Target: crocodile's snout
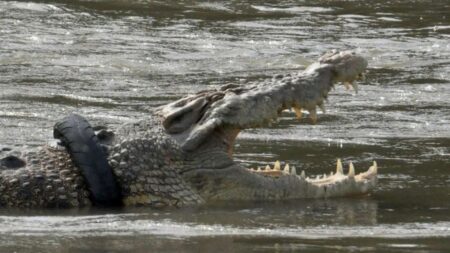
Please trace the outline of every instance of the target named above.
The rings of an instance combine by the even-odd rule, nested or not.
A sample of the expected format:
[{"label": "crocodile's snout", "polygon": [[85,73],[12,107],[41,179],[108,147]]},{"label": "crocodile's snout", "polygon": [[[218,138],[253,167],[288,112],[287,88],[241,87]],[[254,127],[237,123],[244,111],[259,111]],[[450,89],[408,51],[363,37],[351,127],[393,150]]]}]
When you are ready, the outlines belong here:
[{"label": "crocodile's snout", "polygon": [[333,70],[335,73],[334,82],[342,82],[348,90],[351,86],[357,93],[358,87],[356,81],[358,80],[365,81],[365,72],[367,68],[368,64],[367,60],[363,56],[359,55],[352,51],[340,51],[334,50],[327,53],[318,59],[321,64],[329,64],[333,66]]}]

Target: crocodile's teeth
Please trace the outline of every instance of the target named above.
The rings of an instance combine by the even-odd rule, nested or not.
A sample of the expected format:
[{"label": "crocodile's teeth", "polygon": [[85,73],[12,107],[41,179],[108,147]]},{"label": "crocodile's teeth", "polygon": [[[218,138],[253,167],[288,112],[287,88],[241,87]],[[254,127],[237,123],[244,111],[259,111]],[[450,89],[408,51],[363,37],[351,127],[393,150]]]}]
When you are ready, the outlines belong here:
[{"label": "crocodile's teeth", "polygon": [[327,178],[327,175],[325,174],[323,174],[323,179]]},{"label": "crocodile's teeth", "polygon": [[337,162],[336,170],[336,174],[343,174],[343,168],[341,160],[342,159],[338,159]]},{"label": "crocodile's teeth", "polygon": [[259,167],[258,166],[257,171],[262,171],[261,167]]},{"label": "crocodile's teeth", "polygon": [[265,170],[266,171],[272,170],[271,169],[269,165],[268,165],[266,165]]},{"label": "crocodile's teeth", "polygon": [[286,174],[289,174],[290,172],[289,164],[286,164],[283,170]]},{"label": "crocodile's teeth", "polygon": [[316,109],[311,109],[313,110],[309,110],[310,117],[312,121],[313,124],[316,124],[317,120],[317,114]]},{"label": "crocodile's teeth", "polygon": [[355,169],[353,164],[351,163],[353,162],[350,162],[349,167],[349,171],[348,176],[350,177],[354,177],[355,175]]},{"label": "crocodile's teeth", "polygon": [[291,170],[290,174],[295,175],[297,174],[296,170],[297,169],[293,166]]},{"label": "crocodile's teeth", "polygon": [[296,106],[297,107],[293,107],[294,110],[296,115],[297,119],[301,119],[302,117],[302,113],[303,115],[301,108]]},{"label": "crocodile's teeth", "polygon": [[331,171],[330,176],[331,177],[335,174],[333,173],[335,172]]},{"label": "crocodile's teeth", "polygon": [[281,165],[279,161],[277,160],[274,164],[274,165],[273,169],[278,171],[281,170]]},{"label": "crocodile's teeth", "polygon": [[306,178],[306,175],[304,170],[303,169],[300,176],[303,178]]},{"label": "crocodile's teeth", "polygon": [[377,168],[378,170],[376,161],[374,161],[372,166],[370,167],[368,171],[369,171],[374,174],[377,174]]}]

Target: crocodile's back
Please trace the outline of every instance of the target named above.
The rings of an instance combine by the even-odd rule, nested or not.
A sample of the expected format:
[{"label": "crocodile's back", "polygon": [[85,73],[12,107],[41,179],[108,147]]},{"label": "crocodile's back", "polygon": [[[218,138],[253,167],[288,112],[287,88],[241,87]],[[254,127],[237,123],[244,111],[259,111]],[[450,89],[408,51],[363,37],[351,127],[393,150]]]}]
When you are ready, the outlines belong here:
[{"label": "crocodile's back", "polygon": [[45,146],[35,151],[27,152],[20,157],[26,164],[26,166],[18,169],[5,169],[0,172],[0,206],[29,207],[35,206],[50,207],[74,207],[90,205],[89,195],[84,180],[73,163],[69,155],[64,149],[59,149]]}]

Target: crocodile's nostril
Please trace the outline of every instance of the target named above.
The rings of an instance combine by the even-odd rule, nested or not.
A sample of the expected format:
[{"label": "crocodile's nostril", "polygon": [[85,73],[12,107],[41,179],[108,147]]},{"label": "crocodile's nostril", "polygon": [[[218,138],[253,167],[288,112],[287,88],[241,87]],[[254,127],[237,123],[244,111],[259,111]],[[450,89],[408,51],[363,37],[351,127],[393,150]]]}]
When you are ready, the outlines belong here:
[{"label": "crocodile's nostril", "polygon": [[3,147],[5,148],[1,148],[0,151],[0,152],[4,151],[5,152],[13,150],[11,148]]}]

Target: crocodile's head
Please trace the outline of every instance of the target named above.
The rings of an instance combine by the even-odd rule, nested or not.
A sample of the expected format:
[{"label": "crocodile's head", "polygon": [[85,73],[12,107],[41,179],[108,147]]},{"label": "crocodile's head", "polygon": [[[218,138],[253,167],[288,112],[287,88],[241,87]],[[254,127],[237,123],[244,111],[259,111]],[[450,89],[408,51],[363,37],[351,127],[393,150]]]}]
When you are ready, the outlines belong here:
[{"label": "crocodile's head", "polygon": [[[262,127],[277,119],[283,110],[294,108],[297,117],[302,117],[302,111],[308,111],[313,123],[317,122],[316,107],[322,108],[330,90],[338,81],[357,88],[355,81],[363,78],[368,62],[361,56],[349,51],[339,52],[334,51],[326,54],[304,71],[288,75],[279,75],[265,81],[243,85],[226,85],[217,90],[205,91],[179,100],[159,108],[159,113],[162,117],[164,130],[178,142],[186,157],[182,173],[188,181],[199,184],[195,186],[205,198],[214,198],[223,199],[237,197],[246,199],[245,194],[253,195],[247,198],[267,198],[267,191],[257,188],[280,189],[280,198],[339,196],[354,194],[365,194],[375,186],[377,170],[375,164],[366,172],[356,175],[352,165],[345,176],[342,170],[342,165],[338,162],[336,173],[321,179],[306,179],[303,173],[298,173],[292,168],[280,168],[279,162],[272,168],[266,168],[265,170],[251,171],[233,160],[233,146],[240,131],[244,129]],[[286,193],[287,189],[298,193]],[[231,191],[227,188],[241,189]]]}]

